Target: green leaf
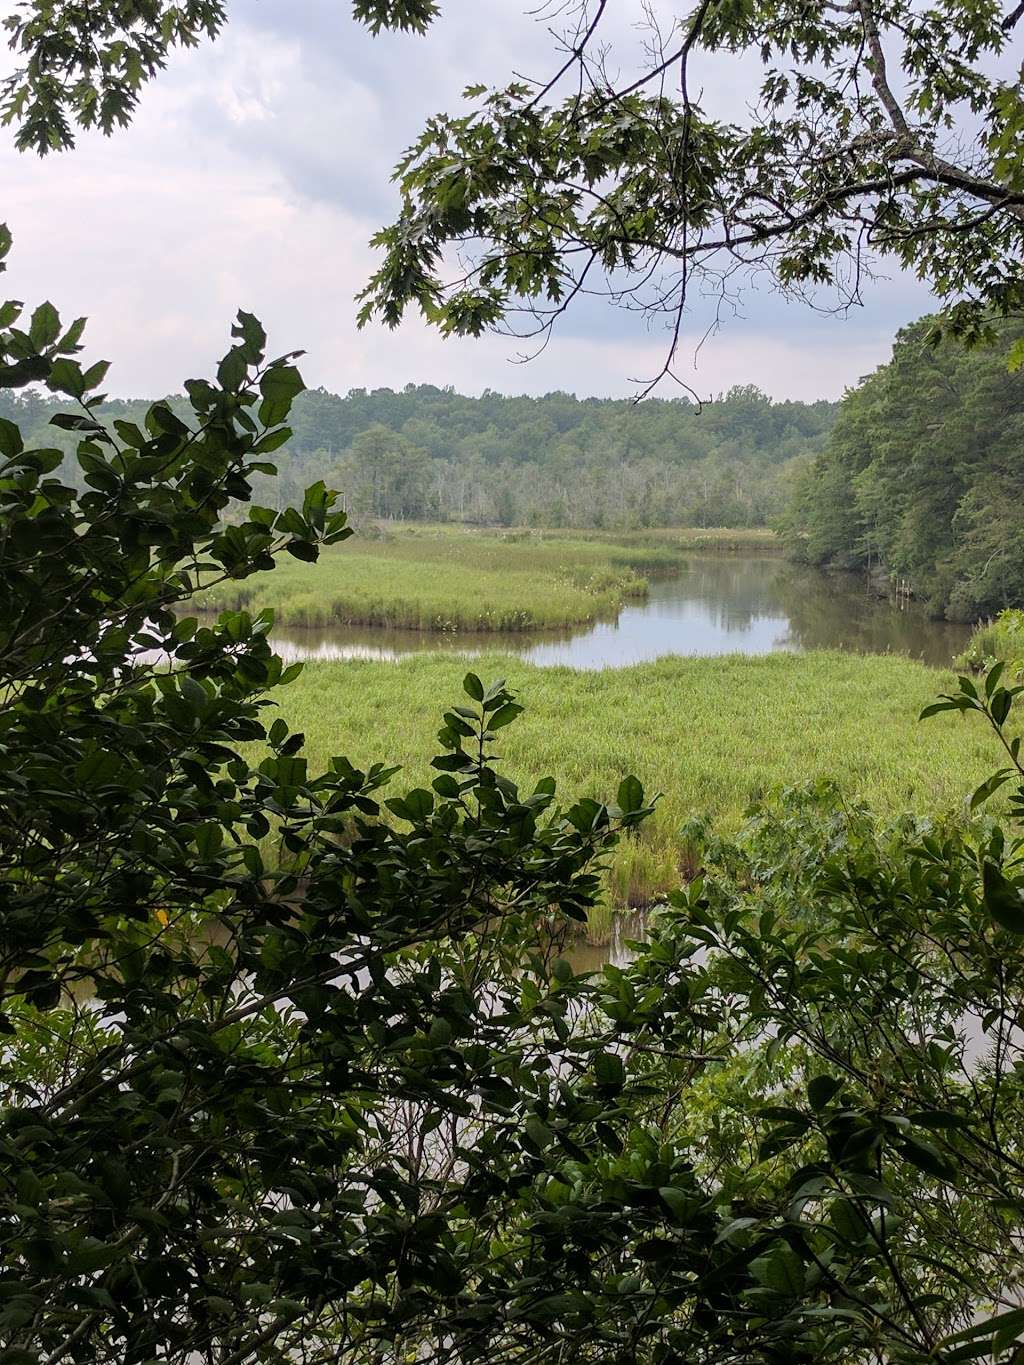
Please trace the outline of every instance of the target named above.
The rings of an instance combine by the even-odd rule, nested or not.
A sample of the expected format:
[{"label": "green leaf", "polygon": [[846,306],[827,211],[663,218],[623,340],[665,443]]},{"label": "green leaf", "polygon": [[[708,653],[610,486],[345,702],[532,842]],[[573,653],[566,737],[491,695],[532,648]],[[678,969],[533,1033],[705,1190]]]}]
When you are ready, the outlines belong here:
[{"label": "green leaf", "polygon": [[985,680],[985,691],[988,698],[992,697],[1006,666],[1005,661],[999,659],[989,671]]},{"label": "green leaf", "polygon": [[833,1077],[826,1075],[820,1075],[813,1078],[808,1082],[807,1089],[808,1099],[812,1110],[819,1112],[824,1109],[842,1088],[843,1082]]},{"label": "green leaf", "polygon": [[434,807],[434,799],[432,793],[426,789],[418,788],[412,790],[406,795],[404,804],[411,818],[415,820],[424,820],[432,814]]},{"label": "green leaf", "polygon": [[232,327],[232,335],[242,339],[243,345],[239,349],[248,363],[255,366],[261,362],[263,358],[267,339],[265,331],[261,323],[254,315],[243,310],[238,311],[236,325]]},{"label": "green leaf", "polygon": [[956,1179],[958,1168],[956,1164],[930,1143],[908,1134],[901,1140],[900,1151],[906,1160],[919,1169],[944,1181],[951,1181]]},{"label": "green leaf", "polygon": [[683,1190],[668,1186],[659,1187],[659,1196],[676,1220],[681,1224],[686,1224],[692,1221],[701,1207],[691,1191]]},{"label": "green leaf", "polygon": [[795,1298],[804,1292],[806,1278],[803,1262],[797,1253],[787,1245],[780,1245],[751,1262],[750,1272],[757,1281],[773,1292]]},{"label": "green leaf", "polygon": [[52,390],[76,397],[81,397],[86,391],[84,378],[80,366],[73,360],[66,358],[59,358],[52,363],[46,385]]},{"label": "green leaf", "polygon": [[554,1140],[554,1132],[537,1116],[531,1113],[525,1121],[525,1133],[534,1146],[542,1150],[549,1146]]},{"label": "green leaf", "polygon": [[32,345],[39,351],[43,350],[56,341],[60,334],[60,321],[58,312],[50,302],[44,302],[32,314],[29,330],[29,335]]},{"label": "green leaf", "polygon": [[98,361],[83,372],[83,383],[85,391],[91,391],[97,388],[105,379],[110,367],[108,361]]},{"label": "green leaf", "polygon": [[594,1059],[594,1072],[596,1080],[601,1086],[621,1088],[625,1080],[625,1070],[622,1060],[617,1054],[609,1052],[599,1052]]},{"label": "green leaf", "polygon": [[953,700],[952,699],[930,704],[919,713],[919,720],[923,720],[944,711],[955,710],[961,711],[965,709],[966,703],[959,700]]},{"label": "green leaf", "polygon": [[983,865],[983,906],[993,920],[1003,928],[1016,934],[1024,934],[1024,898],[1017,887],[1007,880],[998,866],[987,859]]},{"label": "green leaf", "polygon": [[316,563],[319,557],[319,550],[317,544],[304,540],[291,540],[283,547],[289,554],[303,562]]},{"label": "green leaf", "polygon": [[16,424],[4,418],[0,418],[0,455],[9,459],[13,458],[20,454],[24,448],[20,431]]},{"label": "green leaf", "polygon": [[245,353],[241,347],[233,347],[224,357],[218,366],[217,374],[218,382],[226,392],[235,392],[244,385],[248,372],[248,366]]},{"label": "green leaf", "polygon": [[644,794],[643,786],[635,776],[629,775],[623,779],[619,786],[617,796],[617,804],[624,813],[633,813],[643,808]]},{"label": "green leaf", "polygon": [[970,809],[973,811],[983,804],[1013,776],[1013,769],[1003,769],[985,780],[975,791],[970,800]]},{"label": "green leaf", "polygon": [[475,673],[470,672],[465,675],[463,682],[463,691],[474,700],[478,702],[483,702],[485,693],[481,680]]},{"label": "green leaf", "polygon": [[523,712],[524,708],[516,703],[509,702],[501,706],[488,717],[487,722],[488,729],[493,731],[504,727],[511,723]]},{"label": "green leaf", "polygon": [[305,386],[298,369],[292,365],[277,363],[268,369],[263,375],[260,381],[260,390],[263,400],[259,412],[261,422],[268,426],[275,426],[284,421],[288,415],[295,397],[304,390]]}]

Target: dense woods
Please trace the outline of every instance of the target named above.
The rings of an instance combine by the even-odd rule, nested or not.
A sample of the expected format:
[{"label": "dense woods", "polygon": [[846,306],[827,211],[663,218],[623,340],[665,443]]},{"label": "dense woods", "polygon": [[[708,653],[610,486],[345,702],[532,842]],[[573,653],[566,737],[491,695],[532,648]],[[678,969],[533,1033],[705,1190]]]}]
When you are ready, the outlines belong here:
[{"label": "dense woods", "polygon": [[924,318],[899,333],[891,360],[846,395],[825,451],[796,477],[792,502],[781,521],[793,557],[813,564],[888,572],[905,578],[933,612],[966,621],[1024,601],[1024,372],[1008,370],[1014,347],[1024,335],[1024,324],[1006,321],[999,326],[992,344],[968,348],[953,340],[934,342],[934,319]]},{"label": "dense woods", "polygon": [[[285,451],[277,453],[278,478],[255,478],[254,497],[278,509],[298,498],[306,485],[320,478],[339,490],[352,515],[402,519],[454,520],[485,524],[628,528],[664,525],[749,527],[766,525],[780,512],[791,476],[805,459],[820,452],[836,411],[833,403],[774,402],[754,386],[736,387],[702,409],[684,399],[637,404],[619,400],[581,399],[557,392],[540,398],[508,397],[489,392],[475,399],[429,384],[401,389],[352,390],[344,398],[320,388],[305,394],[295,404],[293,435]],[[0,395],[0,412],[40,434],[55,407],[44,398]],[[105,418],[140,419],[148,404],[116,402],[99,409]]]}]

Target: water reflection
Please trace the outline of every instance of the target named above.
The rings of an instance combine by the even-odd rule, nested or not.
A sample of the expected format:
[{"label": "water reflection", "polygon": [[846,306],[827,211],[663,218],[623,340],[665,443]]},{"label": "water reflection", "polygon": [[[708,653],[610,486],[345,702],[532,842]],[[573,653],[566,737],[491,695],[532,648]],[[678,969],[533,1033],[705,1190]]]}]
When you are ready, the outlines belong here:
[{"label": "water reflection", "polygon": [[615,912],[608,932],[598,942],[588,938],[585,933],[570,942],[566,948],[564,955],[571,963],[576,974],[599,971],[607,964],[622,967],[628,966],[636,956],[635,944],[645,942],[647,937],[647,921],[643,911]]},{"label": "water reflection", "polygon": [[829,575],[792,566],[777,558],[748,556],[693,556],[684,572],[653,582],[646,601],[625,606],[616,620],[595,623],[575,630],[539,634],[451,633],[344,627],[308,631],[284,625],[273,639],[285,658],[335,660],[358,658],[394,661],[409,653],[443,650],[469,654],[491,650],[508,651],[539,665],[562,664],[584,669],[616,667],[669,655],[708,656],[735,653],[752,655],[826,648],[903,653],[935,665],[946,665],[967,643],[970,627],[928,619],[916,605],[899,608],[873,594],[859,577]]}]

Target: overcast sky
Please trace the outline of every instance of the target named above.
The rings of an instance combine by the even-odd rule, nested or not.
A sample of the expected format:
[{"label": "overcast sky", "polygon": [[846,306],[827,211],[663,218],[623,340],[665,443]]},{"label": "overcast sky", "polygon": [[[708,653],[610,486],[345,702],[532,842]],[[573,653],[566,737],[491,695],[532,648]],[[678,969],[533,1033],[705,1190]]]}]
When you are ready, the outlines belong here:
[{"label": "overcast sky", "polygon": [[[10,130],[0,130],[8,223],[16,241],[4,293],[33,304],[48,295],[65,316],[88,315],[87,354],[112,360],[109,391],[123,396],[163,394],[206,372],[225,348],[231,319],[241,305],[263,318],[275,351],[305,348],[304,377],[335,391],[428,382],[468,392],[544,393],[561,388],[582,395],[626,395],[659,368],[665,341],[635,317],[591,302],[571,317],[541,357],[524,366],[508,338],[445,342],[412,317],[398,332],[355,328],[353,297],[375,267],[368,239],[394,212],[397,200],[389,179],[394,162],[432,112],[455,108],[465,84],[506,80],[512,70],[541,78],[551,71],[554,52],[544,27],[524,14],[524,0],[446,0],[444,16],[425,38],[389,34],[373,39],[349,17],[348,0],[236,0],[220,40],[174,58],[170,69],[147,89],[134,126],[108,139],[86,135],[75,152],[40,159],[13,151]],[[753,382],[777,398],[834,397],[887,358],[894,330],[930,307],[928,291],[911,279],[896,277],[867,286],[864,307],[844,318],[823,317],[767,292],[747,294],[742,313],[694,355],[705,319],[694,316],[681,370],[703,396]],[[709,74],[704,104],[726,111],[753,91],[753,72]],[[637,0],[622,0],[621,35],[628,61],[627,15],[640,13]]]}]

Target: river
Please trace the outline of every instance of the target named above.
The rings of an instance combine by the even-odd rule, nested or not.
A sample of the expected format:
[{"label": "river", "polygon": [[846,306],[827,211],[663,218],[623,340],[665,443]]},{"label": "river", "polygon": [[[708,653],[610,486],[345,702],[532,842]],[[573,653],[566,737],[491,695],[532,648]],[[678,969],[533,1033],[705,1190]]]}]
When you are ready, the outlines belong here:
[{"label": "river", "polygon": [[835,648],[866,652],[899,652],[933,665],[947,666],[969,639],[970,627],[929,619],[915,603],[897,605],[873,594],[862,579],[795,567],[775,556],[692,555],[684,570],[652,581],[646,599],[626,605],[616,617],[570,630],[538,633],[446,633],[374,628],[301,629],[284,624],[274,635],[274,644],[286,659],[340,660],[350,658],[395,660],[406,654],[440,649],[470,653],[488,650],[508,651],[538,665],[566,665],[586,670],[618,667],[669,655],[710,656],[734,653],[753,655]]}]

